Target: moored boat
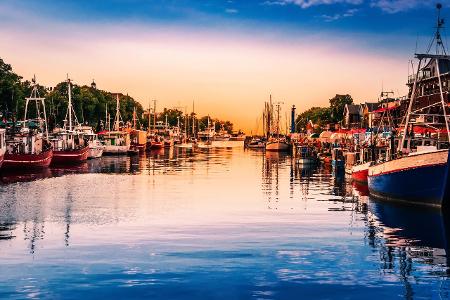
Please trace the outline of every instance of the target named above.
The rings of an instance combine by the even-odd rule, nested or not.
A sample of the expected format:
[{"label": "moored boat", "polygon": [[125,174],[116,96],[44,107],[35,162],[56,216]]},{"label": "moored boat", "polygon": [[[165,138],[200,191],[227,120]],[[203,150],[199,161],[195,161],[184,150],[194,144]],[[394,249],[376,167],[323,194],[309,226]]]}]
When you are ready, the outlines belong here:
[{"label": "moored boat", "polygon": [[368,180],[369,190],[372,195],[389,200],[405,201],[411,203],[422,204],[432,206],[442,206],[444,199],[448,196],[449,178],[449,169],[448,165],[449,149],[428,152],[414,153],[407,156],[371,166],[368,171]]},{"label": "moored boat", "polygon": [[123,121],[121,117],[120,111],[120,107],[119,102],[120,100],[118,95],[116,95],[116,114],[115,118],[113,131],[104,131],[99,133],[99,136],[102,141],[104,145],[104,149],[103,154],[108,155],[127,155],[131,147],[130,134],[127,130],[122,130]]},{"label": "moored boat", "polygon": [[316,164],[317,156],[314,150],[311,146],[298,144],[299,145],[294,145],[293,152],[294,158],[296,163],[300,165],[312,165]]},{"label": "moored boat", "polygon": [[97,134],[95,134],[91,126],[79,126],[76,130],[82,133],[89,146],[89,150],[88,159],[92,159],[99,158],[103,155],[104,147],[104,146],[100,141]]},{"label": "moored boat", "polygon": [[72,99],[71,90],[72,84],[70,79],[67,79],[68,91],[68,106],[63,128],[56,128],[53,132],[51,140],[53,148],[53,155],[52,164],[75,164],[83,162],[87,160],[89,153],[89,147],[84,138],[83,133],[75,130],[75,125],[78,125],[78,123],[75,112],[72,105]]},{"label": "moored boat", "polygon": [[351,175],[353,180],[362,183],[367,183],[368,179],[368,172],[369,168],[372,164],[372,162],[367,162],[365,163],[356,165],[352,167],[351,171]]},{"label": "moored boat", "polygon": [[[3,160],[2,169],[29,169],[44,168],[49,166],[53,157],[53,151],[48,139],[47,120],[45,106],[45,98],[40,97],[35,78],[32,80],[33,86],[31,96],[26,98],[24,122],[13,122],[13,125],[6,130],[6,149]],[[28,115],[28,109],[30,102],[35,102],[36,106],[36,119],[27,119]]]},{"label": "moored boat", "polygon": [[[444,22],[439,16],[434,40],[436,53],[415,54],[418,62],[414,75],[408,79],[408,85],[410,89],[408,109],[396,154],[392,154],[383,161],[369,167],[368,176],[369,191],[373,195],[383,199],[401,201],[412,204],[416,204],[441,207],[447,204],[450,199],[449,152],[450,131],[448,110],[449,106],[449,89],[447,84],[450,79],[450,57],[444,47],[440,32]],[[434,139],[432,144],[417,146],[416,141],[415,126],[426,127],[426,137],[433,133]],[[428,49],[433,49],[433,43]]]}]

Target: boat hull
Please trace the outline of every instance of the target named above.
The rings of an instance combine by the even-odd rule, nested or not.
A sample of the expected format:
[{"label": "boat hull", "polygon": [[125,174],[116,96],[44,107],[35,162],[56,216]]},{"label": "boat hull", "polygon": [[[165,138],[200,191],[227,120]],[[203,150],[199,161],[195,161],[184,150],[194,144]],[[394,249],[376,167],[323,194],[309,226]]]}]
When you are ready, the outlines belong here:
[{"label": "boat hull", "polygon": [[430,206],[440,206],[444,205],[444,200],[448,195],[449,178],[448,177],[448,160],[449,150],[440,151],[409,156],[370,167],[368,177],[368,185],[370,193],[375,196],[382,199],[399,201]]},{"label": "boat hull", "polygon": [[132,148],[136,149],[141,153],[145,152],[147,147],[147,144],[134,144],[132,143],[130,148]]},{"label": "boat hull", "polygon": [[272,151],[277,152],[275,151],[281,152],[288,151],[289,149],[289,144],[281,142],[275,142],[271,143],[267,143],[266,146],[266,151]]},{"label": "boat hull", "polygon": [[89,153],[89,146],[76,150],[66,151],[54,151],[53,156],[52,163],[53,165],[58,164],[75,164],[79,163],[84,162],[88,159]]},{"label": "boat hull", "polygon": [[103,155],[104,148],[102,147],[91,147],[89,150],[88,159],[92,159],[99,158]]},{"label": "boat hull", "polygon": [[308,158],[297,158],[296,161],[297,164],[306,165],[311,165],[315,164],[316,161],[315,158],[310,157]]},{"label": "boat hull", "polygon": [[44,168],[49,166],[52,160],[53,156],[53,150],[51,149],[38,154],[13,154],[5,153],[3,162],[2,169],[33,169]]},{"label": "boat hull", "polygon": [[355,181],[363,183],[367,183],[368,179],[368,174],[371,163],[369,163],[371,162],[363,164],[354,166],[351,170],[352,179]]},{"label": "boat hull", "polygon": [[160,142],[152,142],[150,145],[150,149],[154,150],[159,149],[165,148],[164,147],[164,143]]},{"label": "boat hull", "polygon": [[110,146],[106,145],[104,150],[103,153],[105,155],[127,155],[128,151],[130,148],[130,146],[126,146],[108,145]]},{"label": "boat hull", "polygon": [[0,169],[2,165],[4,160],[4,154],[0,154]]}]

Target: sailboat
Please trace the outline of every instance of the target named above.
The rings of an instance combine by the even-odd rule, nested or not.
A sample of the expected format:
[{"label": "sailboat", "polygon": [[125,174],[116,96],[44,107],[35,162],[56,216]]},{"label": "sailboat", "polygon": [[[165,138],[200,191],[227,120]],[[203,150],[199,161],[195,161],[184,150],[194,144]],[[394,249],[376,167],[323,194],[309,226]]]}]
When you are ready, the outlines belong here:
[{"label": "sailboat", "polygon": [[116,98],[116,113],[113,131],[105,131],[99,134],[105,146],[104,152],[102,153],[109,155],[126,155],[130,149],[131,142],[130,140],[130,136],[129,132],[121,130],[120,122],[124,123],[123,122],[120,113],[120,103],[119,96],[117,93]]},{"label": "sailboat", "polygon": [[[434,39],[429,49],[436,43],[436,53],[415,54],[418,61],[417,71],[408,79],[409,93],[409,104],[401,138],[397,145],[398,155],[393,151],[386,157],[386,161],[370,166],[368,173],[368,186],[371,194],[380,198],[430,206],[443,207],[449,201],[450,193],[449,159],[450,153],[448,148],[450,139],[449,117],[448,113],[450,92],[448,86],[448,82],[450,78],[450,57],[447,53],[440,34],[444,22],[440,17],[440,10],[442,6],[438,4],[438,22]],[[425,135],[418,133],[425,130]]]},{"label": "sailboat", "polygon": [[[4,156],[2,167],[4,169],[30,169],[48,167],[52,161],[53,153],[52,147],[48,139],[48,134],[46,113],[45,106],[45,98],[40,97],[35,77],[32,81],[33,85],[30,97],[26,98],[24,120],[18,124],[14,122],[12,126],[6,130],[6,150]],[[27,119],[28,115],[28,109],[31,102],[36,103],[36,119]]]},{"label": "sailboat", "polygon": [[53,146],[53,155],[52,164],[70,164],[83,162],[87,160],[89,153],[89,147],[83,136],[82,132],[76,131],[74,124],[79,125],[72,105],[72,101],[71,88],[72,84],[70,78],[67,79],[68,95],[68,106],[63,128],[56,128],[53,132],[51,140],[50,140]]},{"label": "sailboat", "polygon": [[[270,95],[270,100],[266,108],[268,111],[267,115],[270,126],[268,128],[268,139],[265,147],[266,151],[283,152],[288,151],[290,147],[288,141],[287,143],[286,137],[280,134],[280,117],[281,103],[276,103],[276,111],[277,113],[275,126],[272,125],[273,121],[272,119],[273,115],[273,109],[272,98]],[[275,128],[275,132],[270,131],[274,126]]]}]

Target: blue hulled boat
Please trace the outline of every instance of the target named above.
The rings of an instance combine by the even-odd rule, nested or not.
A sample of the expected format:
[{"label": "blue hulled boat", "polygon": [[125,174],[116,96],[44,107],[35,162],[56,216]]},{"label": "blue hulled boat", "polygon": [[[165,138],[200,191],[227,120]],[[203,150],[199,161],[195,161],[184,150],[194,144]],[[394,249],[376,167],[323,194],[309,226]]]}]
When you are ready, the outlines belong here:
[{"label": "blue hulled boat", "polygon": [[448,189],[450,185],[449,168],[449,150],[438,150],[436,151],[411,154],[402,158],[396,159],[383,163],[375,165],[369,168],[368,184],[370,193],[375,196],[389,200],[406,201],[412,203],[433,206],[443,206],[445,199],[449,199]]},{"label": "blue hulled boat", "polygon": [[[403,201],[410,203],[441,207],[450,203],[449,152],[450,131],[449,126],[450,72],[450,57],[447,53],[441,38],[440,32],[444,23],[439,14],[436,33],[432,43],[428,49],[436,48],[436,54],[415,54],[418,61],[417,71],[408,79],[409,95],[407,114],[399,140],[391,145],[392,149],[384,160],[369,167],[368,178],[368,186],[371,194],[384,199]],[[438,5],[439,12],[442,6]],[[395,147],[398,151],[394,151]]]}]

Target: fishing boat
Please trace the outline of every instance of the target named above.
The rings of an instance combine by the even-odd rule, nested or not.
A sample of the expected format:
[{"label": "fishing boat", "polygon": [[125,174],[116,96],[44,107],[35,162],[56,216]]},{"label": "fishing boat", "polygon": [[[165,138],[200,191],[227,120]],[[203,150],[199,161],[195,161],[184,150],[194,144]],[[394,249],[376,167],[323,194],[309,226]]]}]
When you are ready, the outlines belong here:
[{"label": "fishing boat", "polygon": [[[276,119],[274,120],[272,119],[273,113],[273,108],[272,99],[270,95],[270,100],[268,105],[266,105],[268,112],[267,114],[269,119],[268,134],[268,139],[265,147],[266,151],[283,152],[289,151],[290,147],[286,137],[281,135],[280,130],[280,114],[281,104],[280,102],[276,103]],[[272,125],[273,121],[275,121],[275,125]],[[271,130],[274,129],[274,131]]]},{"label": "fishing boat", "polygon": [[105,146],[103,154],[108,155],[126,155],[130,149],[131,143],[130,138],[130,134],[127,130],[122,130],[121,123],[123,126],[123,121],[121,117],[120,110],[120,103],[119,97],[120,96],[116,95],[116,113],[113,131],[104,131],[99,133],[99,136]]},{"label": "fishing boat", "polygon": [[293,147],[293,152],[294,158],[296,163],[300,165],[313,165],[315,164],[317,160],[317,156],[315,151],[314,150],[310,145],[306,145],[298,144]]},{"label": "fishing boat", "polygon": [[55,128],[50,141],[53,147],[53,155],[52,164],[74,164],[83,162],[87,160],[89,153],[89,146],[84,138],[83,133],[75,130],[75,126],[79,126],[72,104],[72,99],[71,90],[72,84],[70,79],[67,79],[68,93],[68,106],[63,128]]},{"label": "fishing boat", "polygon": [[[436,53],[415,54],[418,61],[416,72],[408,80],[408,85],[410,89],[408,109],[402,132],[400,141],[397,146],[398,155],[393,153],[386,161],[369,166],[368,179],[369,192],[373,195],[386,200],[402,201],[407,203],[441,207],[447,204],[450,198],[449,153],[448,145],[450,140],[450,134],[448,110],[449,104],[449,92],[448,83],[450,79],[450,56],[446,55],[446,50],[442,41],[440,32],[443,27],[443,21],[440,17],[441,6],[438,5],[438,20],[435,37],[431,46],[435,43]],[[425,127],[435,138],[435,144],[416,147],[414,141],[417,137],[414,130],[416,126]],[[407,152],[407,136],[411,139],[411,144]]]},{"label": "fishing boat", "polygon": [[131,131],[130,132],[130,139],[131,141],[130,150],[133,150],[133,153],[143,153],[146,151],[147,143],[147,135],[146,131],[141,130],[137,129],[137,117],[136,108],[134,108],[133,113],[133,127]]},{"label": "fishing boat", "polygon": [[[24,118],[23,122],[13,122],[12,126],[6,129],[6,149],[2,166],[3,169],[19,169],[23,170],[48,167],[52,161],[53,153],[52,147],[48,139],[48,135],[47,120],[45,106],[45,98],[40,97],[35,77],[32,81],[33,86],[31,96],[26,99]],[[27,119],[30,102],[36,103],[36,119]]]},{"label": "fishing boat", "polygon": [[206,128],[205,126],[204,130],[198,131],[197,136],[199,140],[203,142],[206,141],[213,141],[216,134],[215,127],[215,122],[211,122],[210,119],[210,117],[208,116]]},{"label": "fishing boat", "polygon": [[89,147],[88,159],[92,159],[99,158],[103,155],[103,152],[105,147],[99,139],[97,134],[95,134],[93,128],[90,126],[81,126],[81,125],[76,128],[77,131],[82,133],[84,137],[84,138],[87,142]]},{"label": "fishing boat", "polygon": [[254,149],[264,149],[266,145],[264,139],[262,138],[257,137],[253,137],[246,145],[247,148]]},{"label": "fishing boat", "polygon": [[214,140],[217,141],[229,141],[232,136],[226,131],[223,124],[221,124],[221,127],[219,131],[215,133]]}]

